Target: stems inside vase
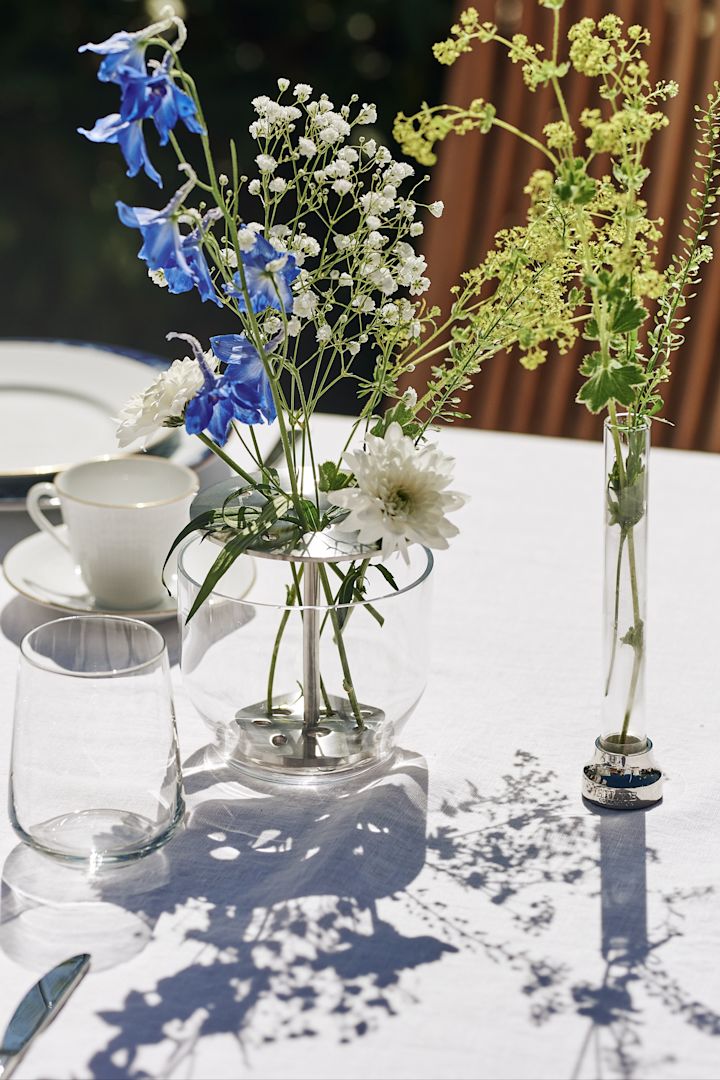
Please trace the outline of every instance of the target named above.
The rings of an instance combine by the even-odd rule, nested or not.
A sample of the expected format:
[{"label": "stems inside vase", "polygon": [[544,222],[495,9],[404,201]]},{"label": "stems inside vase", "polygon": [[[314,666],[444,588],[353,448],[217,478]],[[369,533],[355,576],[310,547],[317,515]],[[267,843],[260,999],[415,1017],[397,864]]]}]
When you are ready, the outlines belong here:
[{"label": "stems inside vase", "polygon": [[627,426],[625,417],[613,412],[605,426],[606,512],[605,550],[605,696],[603,706],[603,743],[608,749],[628,753],[644,749],[646,744],[643,691],[645,658],[646,556],[649,425],[645,423],[637,427]]}]

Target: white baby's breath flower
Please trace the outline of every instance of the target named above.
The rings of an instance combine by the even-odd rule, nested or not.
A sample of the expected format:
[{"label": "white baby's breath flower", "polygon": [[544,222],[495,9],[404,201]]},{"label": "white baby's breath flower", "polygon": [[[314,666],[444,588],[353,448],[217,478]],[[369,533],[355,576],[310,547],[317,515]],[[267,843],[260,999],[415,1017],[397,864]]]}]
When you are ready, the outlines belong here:
[{"label": "white baby's breath flower", "polygon": [[250,195],[259,195],[261,192],[261,184],[258,179],[254,179],[249,182],[248,188]]},{"label": "white baby's breath flower", "polygon": [[338,152],[338,158],[350,164],[355,164],[358,160],[359,156],[356,150],[352,147],[343,147]]},{"label": "white baby's breath flower", "polygon": [[230,247],[224,247],[220,249],[220,255],[224,264],[228,267],[232,268],[236,268],[238,264],[235,250]]},{"label": "white baby's breath flower", "polygon": [[298,141],[298,150],[301,155],[309,158],[317,153],[317,144],[310,138],[304,137],[300,137]]},{"label": "white baby's breath flower", "polygon": [[434,217],[439,218],[443,214],[444,210],[444,204],[442,200],[437,200],[428,206],[428,210]]},{"label": "white baby's breath flower", "polygon": [[278,164],[275,158],[271,155],[262,153],[256,156],[255,161],[261,172],[268,173],[273,173]]},{"label": "white baby's breath flower", "polygon": [[353,341],[346,344],[346,349],[350,356],[356,356],[360,351],[361,346],[357,341]]},{"label": "white baby's breath flower", "polygon": [[410,387],[403,394],[401,400],[409,409],[414,409],[417,404],[417,392],[414,388]]},{"label": "white baby's breath flower", "polygon": [[311,95],[314,89],[309,84],[301,83],[297,83],[294,88],[293,93],[299,102],[305,102]]},{"label": "white baby's breath flower", "polygon": [[350,235],[340,234],[333,234],[333,241],[338,251],[342,252],[354,247],[356,242],[354,237]]},{"label": "white baby's breath flower", "polygon": [[347,194],[351,191],[353,186],[351,182],[345,178],[341,178],[332,183],[332,188],[338,195],[343,196]]},{"label": "white baby's breath flower", "polygon": [[319,344],[330,340],[333,332],[329,324],[324,324],[317,328],[316,335],[316,339]]},{"label": "white baby's breath flower", "polygon": [[386,146],[380,146],[375,155],[375,160],[380,164],[389,164],[393,162],[392,156],[389,150]]},{"label": "white baby's breath flower", "polygon": [[407,561],[408,543],[418,543],[434,549],[444,549],[459,530],[447,518],[447,513],[461,507],[466,501],[466,496],[446,489],[452,481],[453,460],[432,444],[416,446],[412,438],[405,436],[400,424],[392,423],[383,437],[366,435],[366,449],[346,453],[343,460],[356,479],[358,486],[335,492],[333,498],[336,504],[350,510],[342,529],[357,532],[360,543],[380,542],[383,559],[398,550]]},{"label": "white baby's breath flower", "polygon": [[362,150],[368,157],[372,158],[376,154],[377,148],[377,142],[373,139],[368,139],[362,146]]},{"label": "white baby's breath flower", "polygon": [[297,315],[303,318],[311,318],[315,313],[317,306],[317,296],[310,290],[306,290],[295,297],[293,303],[293,314]]},{"label": "white baby's breath flower", "polygon": [[[197,393],[203,384],[203,374],[197,360],[188,357],[174,361],[168,370],[160,373],[142,393],[133,396],[123,407],[118,417],[116,435],[119,446],[125,448],[140,438],[144,443],[169,419],[180,419],[187,404]],[[207,353],[205,358],[210,370],[214,370],[217,362],[212,353]]]},{"label": "white baby's breath flower", "polygon": [[380,311],[381,318],[385,324],[391,326],[398,324],[400,317],[400,312],[398,306],[392,303],[388,303],[383,306]]},{"label": "white baby's breath flower", "polygon": [[256,240],[257,234],[263,230],[263,224],[256,222],[250,222],[238,230],[237,241],[237,246],[241,252],[246,252],[252,249]]},{"label": "white baby's breath flower", "polygon": [[382,224],[381,219],[374,215],[369,215],[366,219],[366,224],[370,230],[376,230],[380,228]]},{"label": "white baby's breath flower", "polygon": [[287,181],[281,177],[274,177],[270,182],[268,186],[270,191],[274,193],[280,193],[284,192],[287,186]]},{"label": "white baby's breath flower", "polygon": [[339,275],[338,282],[339,287],[351,287],[353,284],[353,279],[351,275],[346,272],[344,272]]},{"label": "white baby's breath flower", "polygon": [[356,123],[361,124],[374,124],[377,120],[377,110],[375,105],[371,103],[372,104],[364,104],[358,113],[356,120]]},{"label": "white baby's breath flower", "polygon": [[422,234],[424,230],[424,225],[420,222],[414,222],[410,225],[409,232],[410,236],[414,237],[418,236]]},{"label": "white baby's breath flower", "polygon": [[288,79],[283,77],[279,77],[277,81],[278,88],[281,92],[285,92],[289,87],[290,83]]},{"label": "white baby's breath flower", "polygon": [[287,322],[287,333],[288,337],[297,337],[301,331],[302,327],[300,319],[296,316],[291,316]]}]

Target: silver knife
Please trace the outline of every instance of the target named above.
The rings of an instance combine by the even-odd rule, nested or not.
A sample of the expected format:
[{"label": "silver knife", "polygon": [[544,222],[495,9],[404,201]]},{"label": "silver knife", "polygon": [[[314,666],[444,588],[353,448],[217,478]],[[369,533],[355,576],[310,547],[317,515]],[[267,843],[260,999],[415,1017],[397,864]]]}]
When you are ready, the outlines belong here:
[{"label": "silver knife", "polygon": [[35,1037],[50,1023],[87,972],[90,964],[90,955],[80,954],[62,962],[42,977],[24,996],[11,1019],[0,1044],[0,1080],[6,1080],[11,1076]]}]

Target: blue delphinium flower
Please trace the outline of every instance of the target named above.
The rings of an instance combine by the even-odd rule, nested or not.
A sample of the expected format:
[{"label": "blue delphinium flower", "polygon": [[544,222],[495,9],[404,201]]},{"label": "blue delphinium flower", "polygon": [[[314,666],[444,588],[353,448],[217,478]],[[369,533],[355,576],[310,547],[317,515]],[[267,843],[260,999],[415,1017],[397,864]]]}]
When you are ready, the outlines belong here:
[{"label": "blue delphinium flower", "polygon": [[198,120],[195,105],[191,97],[177,86],[169,74],[167,59],[155,74],[149,75],[128,69],[119,71],[119,81],[122,93],[121,116],[127,120],[137,120],[152,119],[158,132],[160,145],[167,145],[169,135],[180,119],[192,133],[204,134],[205,130]]},{"label": "blue delphinium flower", "polygon": [[[257,313],[270,308],[287,312],[291,311],[293,304],[292,282],[297,278],[300,272],[293,255],[277,250],[262,235],[256,235],[253,245],[241,254],[246,286],[252,310]],[[247,311],[245,296],[242,290],[242,278],[238,270],[233,277],[233,284],[226,284],[224,288],[227,294],[237,298],[239,311]]]},{"label": "blue delphinium flower", "polygon": [[123,120],[120,114],[115,113],[99,119],[92,130],[78,128],[77,131],[93,142],[118,143],[127,164],[127,176],[132,177],[137,175],[141,168],[145,170],[146,175],[162,188],[162,178],[149,160],[142,127],[142,122]]},{"label": "blue delphinium flower", "polygon": [[[227,365],[226,377],[234,382],[238,396],[249,403],[255,403],[260,412],[268,422],[275,420],[277,415],[269,381],[265,368],[257,350],[244,334],[229,334],[211,337],[210,342],[213,353],[222,362]],[[271,351],[283,339],[282,334],[268,343],[267,351]]]},{"label": "blue delphinium flower", "polygon": [[203,375],[203,385],[185,407],[185,426],[188,434],[200,434],[207,430],[215,441],[221,445],[226,442],[232,420],[238,420],[248,425],[274,420],[276,415],[267,386],[271,404],[269,409],[262,390],[253,383],[244,383],[232,377],[229,370],[217,378],[209,369],[199,342],[192,335],[169,333],[167,338],[178,338],[189,342]]},{"label": "blue delphinium flower", "polygon": [[180,207],[197,179],[189,166],[183,165],[182,169],[192,174],[187,183],[180,188],[166,206],[160,210],[141,207],[132,207],[118,200],[116,205],[120,219],[123,224],[140,230],[144,241],[137,256],[147,263],[149,270],[163,270],[168,284],[169,292],[182,293],[197,287],[202,300],[212,300],[221,307],[222,301],[215,291],[205,257],[200,246],[204,225],[188,234],[182,235],[179,227]]},{"label": "blue delphinium flower", "polygon": [[136,32],[119,31],[101,43],[87,43],[79,48],[79,52],[89,51],[105,57],[99,68],[98,77],[101,81],[117,82],[120,78],[120,73],[124,68],[146,75],[145,54],[146,48],[149,41],[174,26],[177,32],[174,48],[176,52],[182,47],[186,39],[186,29],[181,19],[173,13]]},{"label": "blue delphinium flower", "polygon": [[145,55],[147,40],[146,31],[130,32],[120,30],[102,43],[87,43],[79,48],[78,52],[90,51],[105,57],[98,70],[98,80],[103,81],[114,82],[118,81],[118,72],[122,69],[133,70],[146,74]]}]

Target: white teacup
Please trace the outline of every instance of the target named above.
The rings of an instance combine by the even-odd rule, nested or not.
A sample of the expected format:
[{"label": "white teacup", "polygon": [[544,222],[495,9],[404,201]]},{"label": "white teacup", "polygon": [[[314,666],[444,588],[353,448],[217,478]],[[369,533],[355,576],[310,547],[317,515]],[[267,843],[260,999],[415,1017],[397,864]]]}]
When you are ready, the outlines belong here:
[{"label": "white teacup", "polygon": [[[58,474],[53,482],[35,484],[27,493],[27,510],[34,523],[70,551],[90,592],[99,604],[117,610],[137,610],[154,606],[165,597],[162,568],[173,541],[188,521],[190,503],[198,488],[197,476],[189,469],[161,457],[142,456],[94,461],[76,465]],[[70,543],[45,516],[40,504],[49,499],[60,505]]]}]

